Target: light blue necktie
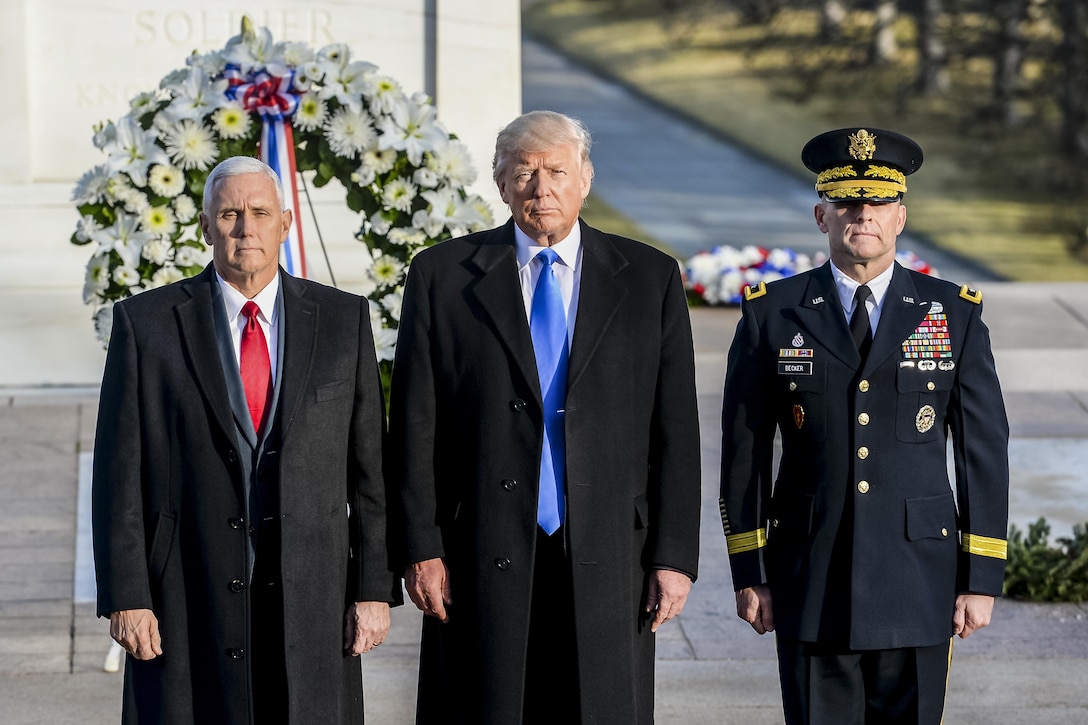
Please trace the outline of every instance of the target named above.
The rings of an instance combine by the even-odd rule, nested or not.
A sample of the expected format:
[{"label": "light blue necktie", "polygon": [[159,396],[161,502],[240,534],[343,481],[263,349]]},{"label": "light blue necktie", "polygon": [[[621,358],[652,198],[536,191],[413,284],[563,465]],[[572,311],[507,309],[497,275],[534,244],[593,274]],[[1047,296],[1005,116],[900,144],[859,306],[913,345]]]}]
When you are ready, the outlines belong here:
[{"label": "light blue necktie", "polygon": [[530,319],[531,335],[536,358],[544,409],[544,435],[540,469],[537,522],[549,536],[558,529],[564,518],[565,441],[563,418],[567,377],[568,356],[566,315],[562,295],[552,267],[559,255],[549,247],[535,256],[542,264],[532,300]]}]

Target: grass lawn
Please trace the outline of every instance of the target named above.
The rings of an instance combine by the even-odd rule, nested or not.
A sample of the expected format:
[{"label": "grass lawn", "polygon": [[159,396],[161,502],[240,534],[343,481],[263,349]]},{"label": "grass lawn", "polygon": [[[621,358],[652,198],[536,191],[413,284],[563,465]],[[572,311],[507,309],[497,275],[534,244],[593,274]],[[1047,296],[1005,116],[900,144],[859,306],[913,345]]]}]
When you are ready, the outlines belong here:
[{"label": "grass lawn", "polygon": [[[1088,215],[1085,193],[1073,193],[1052,182],[1047,161],[1055,159],[1050,132],[1028,123],[1012,134],[995,132],[986,119],[979,120],[972,99],[978,98],[990,70],[967,63],[953,69],[953,92],[936,100],[917,99],[906,92],[913,70],[912,25],[903,19],[897,27],[902,51],[899,63],[877,71],[853,61],[863,29],[847,28],[858,37],[830,50],[815,43],[816,21],[814,11],[783,10],[770,25],[744,25],[734,13],[703,2],[704,10],[672,23],[663,22],[652,0],[541,0],[523,3],[523,31],[729,139],[808,179],[812,175],[800,163],[800,149],[809,138],[831,128],[856,125],[889,128],[913,136],[924,148],[926,159],[921,171],[910,178],[909,231],[976,260],[1003,277],[1015,280],[1088,280],[1088,251],[1074,251],[1074,240],[1084,238]],[[594,223],[613,229],[615,218]]]}]

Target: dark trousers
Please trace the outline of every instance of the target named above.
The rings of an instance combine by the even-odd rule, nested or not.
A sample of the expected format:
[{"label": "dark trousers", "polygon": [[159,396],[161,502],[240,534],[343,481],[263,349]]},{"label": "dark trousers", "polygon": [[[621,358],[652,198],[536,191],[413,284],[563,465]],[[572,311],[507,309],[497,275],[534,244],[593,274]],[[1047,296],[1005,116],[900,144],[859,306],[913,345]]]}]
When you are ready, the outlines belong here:
[{"label": "dark trousers", "polygon": [[282,583],[280,569],[280,550],[278,526],[274,523],[261,526],[258,537],[250,595],[252,611],[250,662],[255,725],[278,725],[288,723]]},{"label": "dark trousers", "polygon": [[565,545],[565,529],[561,528],[550,536],[537,528],[537,547],[534,568],[523,714],[523,725],[578,725],[581,721],[572,578]]},{"label": "dark trousers", "polygon": [[953,642],[925,647],[866,651],[855,651],[778,637],[777,642],[785,719],[787,725],[939,725],[942,719]]}]

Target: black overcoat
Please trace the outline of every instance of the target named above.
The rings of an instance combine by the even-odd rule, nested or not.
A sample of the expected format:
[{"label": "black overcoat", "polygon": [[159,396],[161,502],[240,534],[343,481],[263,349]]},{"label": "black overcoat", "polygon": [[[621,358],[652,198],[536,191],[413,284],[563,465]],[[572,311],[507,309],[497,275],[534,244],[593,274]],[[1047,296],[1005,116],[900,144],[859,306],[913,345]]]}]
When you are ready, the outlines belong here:
[{"label": "black overcoat", "polygon": [[[94,454],[93,521],[99,615],[134,608],[152,608],[159,621],[164,655],[149,661],[126,660],[124,718],[125,723],[251,723],[252,697],[250,687],[247,518],[242,457],[213,324],[214,271],[210,266],[200,275],[117,303],[103,381]],[[385,536],[385,499],[380,450],[384,425],[382,394],[375,358],[367,300],[281,273],[284,334],[279,404],[269,438],[276,441],[255,465],[259,475],[278,478],[282,537],[282,568],[289,717],[291,723],[361,723],[363,715],[359,659],[343,654],[343,624],[347,602],[395,600]]]},{"label": "black overcoat", "polygon": [[[520,723],[536,535],[536,500],[542,441],[541,393],[517,269],[513,221],[503,227],[446,242],[424,251],[413,261],[406,288],[392,384],[390,456],[399,466],[396,477],[404,524],[402,557],[406,564],[443,556],[451,571],[453,604],[448,626],[427,617],[423,633],[418,722]],[[583,223],[580,295],[570,357],[566,402],[567,510],[583,723],[652,723],[654,642],[642,610],[649,569],[661,565],[696,575],[699,536],[700,454],[690,323],[677,261],[643,244],[594,230]]]},{"label": "black overcoat", "polygon": [[[858,650],[926,646],[949,641],[957,593],[1002,594],[1008,503],[1008,426],[978,292],[895,265],[869,356],[861,366],[828,264],[817,269],[769,284],[749,295],[730,352],[723,411],[722,510],[735,589],[769,583],[777,633],[799,640],[830,643]],[[782,451],[776,478],[771,474],[776,429],[780,432]],[[956,485],[950,485],[946,449],[950,438]]]}]

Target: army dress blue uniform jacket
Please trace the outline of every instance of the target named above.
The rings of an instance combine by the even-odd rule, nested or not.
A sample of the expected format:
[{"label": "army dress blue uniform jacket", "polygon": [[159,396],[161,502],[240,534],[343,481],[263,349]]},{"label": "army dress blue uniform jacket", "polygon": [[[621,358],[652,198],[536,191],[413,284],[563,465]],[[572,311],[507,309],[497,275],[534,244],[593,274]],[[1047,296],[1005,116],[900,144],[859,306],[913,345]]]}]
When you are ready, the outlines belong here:
[{"label": "army dress blue uniform jacket", "polygon": [[[1008,499],[1008,426],[986,326],[981,319],[981,293],[895,266],[868,358],[863,365],[854,346],[828,263],[817,269],[750,290],[730,352],[723,410],[721,506],[735,589],[769,584],[776,630],[785,637],[863,650],[935,645],[951,637],[955,597],[964,592],[1001,595],[1005,560]],[[950,486],[946,450],[951,435],[956,481]],[[773,477],[776,428],[781,433],[782,454]]]}]

